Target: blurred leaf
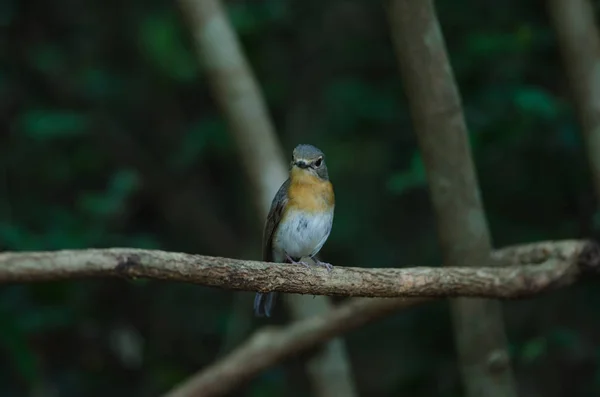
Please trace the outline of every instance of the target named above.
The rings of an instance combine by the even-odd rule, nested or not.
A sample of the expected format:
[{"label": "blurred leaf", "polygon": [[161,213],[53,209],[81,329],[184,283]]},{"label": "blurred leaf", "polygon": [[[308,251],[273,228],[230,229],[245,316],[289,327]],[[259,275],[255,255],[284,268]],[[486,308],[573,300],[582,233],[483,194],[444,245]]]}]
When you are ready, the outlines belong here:
[{"label": "blurred leaf", "polygon": [[188,82],[194,79],[197,73],[197,63],[192,53],[184,46],[183,33],[179,20],[171,13],[166,12],[159,14],[152,14],[143,18],[140,24],[138,34],[139,41],[145,54],[154,65],[164,73],[174,80],[182,82]]},{"label": "blurred leaf", "polygon": [[45,74],[58,74],[65,68],[65,57],[58,45],[53,43],[46,43],[38,47],[31,47],[28,52],[29,57],[33,67]]},{"label": "blurred leaf", "polygon": [[514,101],[516,106],[521,110],[537,117],[541,117],[548,120],[555,119],[561,109],[561,104],[556,98],[540,88],[532,87],[521,87],[514,92]]},{"label": "blurred leaf", "polygon": [[227,13],[232,24],[237,33],[241,35],[257,34],[266,29],[272,26],[273,22],[281,21],[285,19],[289,16],[289,10],[286,2],[275,0],[268,0],[257,3],[239,2],[233,2],[227,3]]},{"label": "blurred leaf", "polygon": [[35,333],[45,332],[66,327],[72,325],[74,322],[74,318],[68,307],[51,307],[45,306],[43,307],[37,307],[33,310],[25,314],[21,313],[18,319],[18,326],[23,332],[28,334]]},{"label": "blurred leaf", "polygon": [[106,70],[98,68],[85,68],[79,77],[79,83],[86,96],[93,99],[110,99],[122,94],[123,88],[127,82]]},{"label": "blurred leaf", "polygon": [[3,319],[0,323],[0,346],[5,350],[13,365],[15,370],[20,376],[24,378],[29,385],[33,384],[40,379],[41,375],[38,368],[36,355],[34,350],[30,347],[25,334],[16,324],[17,319],[13,314],[2,311],[0,315]]},{"label": "blurred leaf", "polygon": [[562,123],[558,132],[558,137],[560,142],[564,147],[579,153],[583,148],[582,136],[579,132],[577,125],[571,123]]},{"label": "blurred leaf", "polygon": [[135,192],[140,185],[139,175],[136,171],[128,169],[122,169],[115,173],[109,182],[106,191],[99,193],[93,192],[83,193],[80,197],[79,204],[81,209],[85,212],[101,218],[108,218],[123,210],[126,201],[131,194]]},{"label": "blurred leaf", "polygon": [[190,167],[197,161],[201,160],[203,153],[211,149],[224,149],[227,145],[229,138],[225,124],[223,120],[219,118],[205,118],[198,122],[192,124],[188,132],[184,135],[178,150],[174,151],[171,161],[172,166],[179,171]]},{"label": "blurred leaf", "polygon": [[515,35],[517,43],[519,43],[521,48],[524,50],[526,50],[531,47],[534,38],[536,33],[534,29],[529,25],[525,24],[520,26],[517,30]]},{"label": "blurred leaf", "polygon": [[265,10],[270,20],[283,20],[291,15],[290,10],[290,6],[289,8],[290,3],[284,1],[276,0],[265,0],[264,3]]},{"label": "blurred leaf", "polygon": [[392,192],[396,194],[401,194],[412,189],[426,186],[427,184],[425,169],[421,155],[419,151],[415,151],[411,159],[410,168],[405,171],[395,173],[388,179],[387,188]]},{"label": "blurred leaf", "polygon": [[397,93],[387,88],[378,89],[367,83],[356,79],[341,79],[331,84],[327,89],[325,98],[327,105],[338,111],[340,116],[348,119],[352,122],[352,118],[361,118],[366,120],[383,121],[391,122],[397,117],[399,105],[396,98]]},{"label": "blurred leaf", "polygon": [[114,174],[112,179],[109,185],[109,189],[112,194],[123,199],[127,197],[135,191],[140,185],[140,179],[139,174],[135,171],[131,169],[121,169]]},{"label": "blurred leaf", "polygon": [[488,58],[497,58],[499,53],[515,53],[527,51],[530,49],[532,42],[531,28],[524,26],[519,29],[513,34],[500,34],[497,32],[478,32],[472,35],[467,36],[467,48],[470,55],[481,56]]},{"label": "blurred leaf", "polygon": [[243,35],[256,32],[262,25],[261,19],[255,11],[256,7],[244,2],[235,2],[227,5],[228,16],[235,30],[241,35]]},{"label": "blurred leaf", "polygon": [[71,137],[85,134],[87,132],[88,122],[87,116],[73,111],[43,109],[45,110],[30,110],[23,113],[17,121],[19,130],[29,137],[41,141]]},{"label": "blurred leaf", "polygon": [[4,249],[18,251],[23,249],[27,246],[26,242],[29,238],[28,232],[24,230],[18,225],[8,222],[0,222],[0,241]]},{"label": "blurred leaf", "polygon": [[522,347],[521,352],[521,357],[525,362],[530,363],[536,360],[546,353],[548,346],[547,340],[541,337],[540,338],[536,338],[529,341]]},{"label": "blurred leaf", "polygon": [[558,346],[564,348],[572,348],[578,344],[580,339],[579,335],[573,330],[562,328],[560,329],[556,329],[551,332],[550,337],[551,341]]}]

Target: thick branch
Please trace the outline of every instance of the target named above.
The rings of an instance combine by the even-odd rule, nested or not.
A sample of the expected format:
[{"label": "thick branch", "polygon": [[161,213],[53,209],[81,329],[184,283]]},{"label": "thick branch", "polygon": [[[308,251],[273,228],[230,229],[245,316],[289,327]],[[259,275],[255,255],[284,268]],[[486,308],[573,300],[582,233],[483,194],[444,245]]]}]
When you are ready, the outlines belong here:
[{"label": "thick branch", "polygon": [[[455,297],[460,296],[498,298],[504,299],[525,297],[547,290],[565,286],[573,283],[587,270],[598,267],[598,251],[594,243],[582,241],[558,241],[533,244],[506,251],[514,253],[513,262],[528,265],[515,267],[420,267],[394,269],[388,268],[380,269],[336,266],[331,272],[319,267],[308,269],[303,266],[262,262],[160,251],[122,248],[54,251],[50,252],[0,253],[0,283],[71,279],[76,278],[113,276],[137,278],[147,278],[191,283],[234,290],[259,291],[276,291],[300,294],[366,297]],[[581,257],[583,251],[589,256],[585,261],[574,260]]]},{"label": "thick branch", "polygon": [[[276,329],[270,327],[260,330],[242,346],[235,351],[209,367],[199,372],[163,397],[183,397],[200,396],[207,397],[223,395],[232,391],[264,370],[299,352],[313,347],[328,340],[385,316],[395,311],[428,301],[424,298],[403,298],[387,299],[355,298],[344,303],[327,313],[301,321],[297,321],[284,328]],[[587,241],[538,243],[506,248],[495,252],[492,256],[502,264],[530,266],[562,263],[569,267],[579,267],[583,269],[599,269],[600,254],[596,245]]]},{"label": "thick branch", "polygon": [[[437,220],[437,227],[444,263],[448,266],[458,266],[465,262],[469,265],[483,265],[488,262],[491,249],[491,240],[468,141],[468,134],[462,110],[461,100],[446,51],[444,39],[436,14],[433,0],[391,0],[390,15],[392,34],[403,81],[425,167],[433,205]],[[454,300],[452,306],[455,339],[462,369],[463,380],[468,396],[507,397],[517,395],[508,354],[500,303],[482,300]],[[491,358],[499,355],[503,357],[503,366],[489,366]],[[519,279],[527,284],[526,275]]]}]

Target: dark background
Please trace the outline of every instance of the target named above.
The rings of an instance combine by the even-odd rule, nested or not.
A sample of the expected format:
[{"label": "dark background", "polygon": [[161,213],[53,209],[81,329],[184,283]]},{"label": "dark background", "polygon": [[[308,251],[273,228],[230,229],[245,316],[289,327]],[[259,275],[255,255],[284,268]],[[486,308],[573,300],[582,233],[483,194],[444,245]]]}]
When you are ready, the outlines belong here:
[{"label": "dark background", "polygon": [[[88,1],[0,0],[0,250],[17,251],[122,246],[257,259],[260,255],[261,227],[246,178],[224,120],[209,91],[207,78],[198,62],[187,26],[174,2],[164,0]],[[264,93],[287,156],[297,143],[312,143],[325,151],[337,198],[336,217],[331,237],[321,252],[323,260],[339,265],[383,267],[438,265],[440,257],[422,163],[417,148],[381,2],[362,0],[245,0],[225,3]],[[496,247],[523,242],[596,236],[600,225],[582,143],[554,34],[543,1],[438,0],[438,12],[462,97],[484,202]],[[213,361],[225,345],[228,320],[240,315],[232,292],[176,283],[111,279],[0,286],[0,396],[156,396]],[[600,394],[600,292],[585,284],[529,300],[504,303],[507,331],[521,396],[591,396]],[[447,301],[403,311],[346,335],[353,371],[361,396],[462,396]],[[252,381],[244,391],[246,396],[309,396],[310,390],[299,357],[269,370]],[[273,322],[286,322],[283,304]],[[246,310],[251,311],[250,293]]]}]

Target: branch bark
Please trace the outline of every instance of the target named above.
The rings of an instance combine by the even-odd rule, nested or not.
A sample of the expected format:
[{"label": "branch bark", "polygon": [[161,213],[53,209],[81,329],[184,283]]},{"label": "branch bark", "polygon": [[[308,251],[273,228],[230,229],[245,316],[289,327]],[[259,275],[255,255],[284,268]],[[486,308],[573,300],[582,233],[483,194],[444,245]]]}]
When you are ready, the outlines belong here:
[{"label": "branch bark", "polygon": [[[287,167],[263,98],[237,37],[225,15],[219,0],[180,0],[181,8],[189,19],[198,53],[205,68],[214,94],[225,114],[237,146],[239,155],[250,180],[254,193],[255,202],[261,221],[266,218],[273,196],[287,177]],[[317,396],[324,397],[344,395],[350,397],[357,395],[346,351],[342,341],[336,338],[307,360],[307,371]],[[313,298],[295,295],[284,297],[286,304],[294,319],[302,319],[328,311],[333,307],[327,297]],[[251,315],[250,305],[248,315]]]},{"label": "branch bark", "polygon": [[[354,298],[341,304],[330,312],[304,320],[295,322],[284,328],[264,328],[260,330],[242,346],[235,351],[209,367],[200,371],[195,375],[163,397],[184,397],[197,396],[210,397],[223,395],[232,391],[264,370],[291,356],[325,341],[386,316],[396,311],[429,301],[427,298],[398,298],[390,299]],[[538,243],[506,248],[495,252],[493,258],[504,265],[536,266],[546,263],[563,263],[567,267],[580,267],[588,269],[598,268],[600,260],[599,248],[594,243],[574,241],[575,242],[558,242]]]},{"label": "branch bark", "polygon": [[[121,248],[48,251],[44,252],[0,252],[0,283],[15,283],[101,277],[145,278],[190,283],[233,290],[254,291],[275,291],[298,294],[364,297],[455,297],[460,296],[508,299],[525,297],[572,284],[584,274],[599,269],[600,251],[593,242],[568,240],[565,241],[536,243],[519,247],[514,254],[516,262],[528,266],[492,266],[474,267],[477,263],[463,263],[463,267],[434,267],[390,268],[365,268],[337,266],[330,272],[321,268],[308,268],[298,265],[273,263],[152,250]],[[578,262],[572,258],[589,258]],[[501,258],[506,261],[506,252]],[[485,257],[482,263],[489,263]]]},{"label": "branch bark", "polygon": [[548,0],[548,10],[555,29],[575,104],[582,130],[592,174],[597,199],[600,200],[600,43],[599,32],[594,19],[595,14],[591,2],[587,0]]},{"label": "branch bark", "polygon": [[[468,141],[467,130],[462,111],[461,100],[447,55],[443,36],[436,14],[433,0],[391,0],[389,11],[394,45],[420,148],[423,155],[434,210],[436,214],[439,238],[445,265],[453,267],[465,262],[470,265],[485,264],[489,262],[491,241]],[[463,382],[470,397],[502,397],[517,396],[508,353],[500,303],[488,300],[458,299],[451,302],[454,326],[454,334],[462,369]]]}]

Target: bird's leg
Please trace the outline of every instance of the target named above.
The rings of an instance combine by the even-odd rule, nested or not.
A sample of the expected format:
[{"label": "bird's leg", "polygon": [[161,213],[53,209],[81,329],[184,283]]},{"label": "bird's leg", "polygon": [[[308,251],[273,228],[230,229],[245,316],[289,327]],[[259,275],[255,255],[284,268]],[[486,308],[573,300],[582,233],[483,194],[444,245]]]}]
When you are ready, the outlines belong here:
[{"label": "bird's leg", "polygon": [[321,266],[325,267],[328,271],[332,271],[333,267],[334,266],[329,263],[323,262],[319,260],[314,257],[311,257],[311,258],[315,263],[317,266]]},{"label": "bird's leg", "polygon": [[303,265],[307,267],[310,267],[308,263],[301,261],[296,261],[286,253],[285,252],[286,258],[291,264],[299,264]]}]

